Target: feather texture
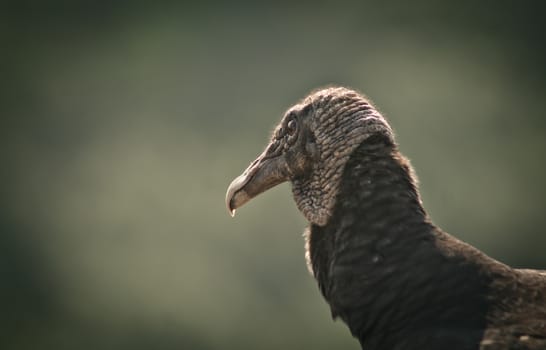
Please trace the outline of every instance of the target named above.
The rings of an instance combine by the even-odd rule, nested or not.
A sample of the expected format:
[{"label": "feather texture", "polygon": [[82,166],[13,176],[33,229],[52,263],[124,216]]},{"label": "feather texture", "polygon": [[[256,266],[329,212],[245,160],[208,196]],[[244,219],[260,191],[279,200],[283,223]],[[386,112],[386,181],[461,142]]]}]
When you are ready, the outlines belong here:
[{"label": "feather texture", "polygon": [[[342,319],[365,350],[404,350],[431,349],[454,350],[546,350],[546,273],[542,271],[514,269],[489,257],[475,248],[453,237],[434,225],[422,206],[415,175],[410,164],[399,151],[390,126],[368,100],[356,92],[343,88],[330,88],[315,92],[287,112],[265,152],[229,187],[227,197],[228,209],[233,210],[261,192],[282,181],[291,181],[296,204],[311,224],[305,233],[307,262],[334,317]],[[292,128],[288,138],[285,131],[288,126]]]}]

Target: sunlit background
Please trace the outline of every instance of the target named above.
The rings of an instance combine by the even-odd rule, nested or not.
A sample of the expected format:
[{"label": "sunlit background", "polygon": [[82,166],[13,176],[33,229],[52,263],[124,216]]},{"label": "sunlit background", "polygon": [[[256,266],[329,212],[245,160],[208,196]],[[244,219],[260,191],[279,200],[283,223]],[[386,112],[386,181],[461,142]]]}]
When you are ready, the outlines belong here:
[{"label": "sunlit background", "polygon": [[271,131],[286,109],[313,89],[329,83],[347,85],[366,93],[390,120],[403,150],[417,169],[426,208],[438,225],[496,258],[515,266],[546,268],[546,112],[546,46],[544,42],[544,7],[537,2],[487,1],[401,1],[315,2],[265,6],[252,3],[212,2],[190,5],[183,2],[70,2],[60,1],[16,1],[0,10],[1,68],[0,98],[1,128],[0,296],[0,349],[359,349],[342,322],[332,322],[328,309],[305,265],[302,233],[306,223],[294,205],[287,183],[261,195],[230,218],[223,203],[226,186],[263,150]]}]

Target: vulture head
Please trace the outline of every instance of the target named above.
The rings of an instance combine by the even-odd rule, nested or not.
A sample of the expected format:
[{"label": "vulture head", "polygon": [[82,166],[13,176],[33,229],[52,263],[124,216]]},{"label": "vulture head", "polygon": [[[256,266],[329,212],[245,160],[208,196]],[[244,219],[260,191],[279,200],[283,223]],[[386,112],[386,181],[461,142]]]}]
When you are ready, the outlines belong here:
[{"label": "vulture head", "polygon": [[226,204],[229,211],[233,216],[237,209],[259,194],[285,181],[291,181],[293,194],[298,208],[311,223],[322,226],[328,222],[335,204],[336,195],[344,167],[353,150],[369,137],[379,135],[394,144],[393,132],[388,123],[364,96],[350,89],[339,87],[332,87],[319,90],[310,94],[300,102],[288,109],[278,126],[274,130],[271,140],[261,155],[249,165],[247,169],[229,185],[226,196]]}]

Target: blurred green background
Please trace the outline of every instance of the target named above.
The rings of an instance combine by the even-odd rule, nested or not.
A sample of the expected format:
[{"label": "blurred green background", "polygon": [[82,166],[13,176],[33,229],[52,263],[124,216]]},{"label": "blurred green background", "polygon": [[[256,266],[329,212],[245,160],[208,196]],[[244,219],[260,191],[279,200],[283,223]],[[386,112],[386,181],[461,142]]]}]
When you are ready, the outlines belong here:
[{"label": "blurred green background", "polygon": [[358,349],[342,322],[332,322],[328,309],[305,265],[302,232],[306,224],[294,204],[287,183],[253,200],[231,220],[223,204],[226,187],[265,146],[271,130],[288,107],[316,87],[331,83],[347,85],[368,94],[392,123],[402,148],[417,170],[426,207],[438,225],[498,259],[515,266],[546,268],[545,196],[546,160],[546,54],[543,1],[410,1],[309,2],[267,5],[226,2],[186,2],[24,1],[3,4],[0,13],[1,66],[0,73],[2,182],[0,221],[0,349]]}]

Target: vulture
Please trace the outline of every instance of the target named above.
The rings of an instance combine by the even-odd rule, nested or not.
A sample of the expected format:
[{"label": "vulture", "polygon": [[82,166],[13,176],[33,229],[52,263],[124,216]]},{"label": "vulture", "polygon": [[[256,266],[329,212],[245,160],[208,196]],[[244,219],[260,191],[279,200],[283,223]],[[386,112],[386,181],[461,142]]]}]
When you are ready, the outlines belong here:
[{"label": "vulture", "polygon": [[546,349],[546,271],[512,268],[488,256],[474,247],[455,238],[433,224],[423,207],[414,172],[409,162],[400,152],[391,127],[388,122],[365,96],[354,90],[342,87],[326,87],[313,92],[286,112],[262,154],[238,177],[228,186],[226,204],[230,214],[254,197],[280,183],[290,181],[296,206],[310,223],[305,232],[307,262],[323,296],[330,306],[332,317],[341,319],[365,350],[435,350],[527,350]]}]

